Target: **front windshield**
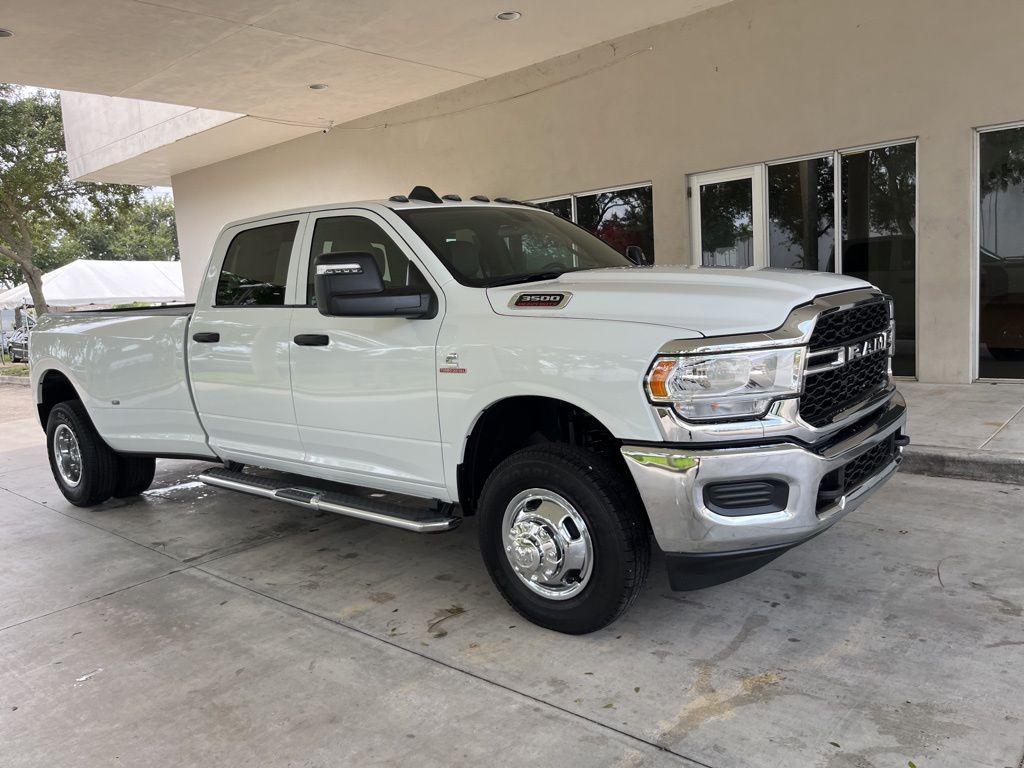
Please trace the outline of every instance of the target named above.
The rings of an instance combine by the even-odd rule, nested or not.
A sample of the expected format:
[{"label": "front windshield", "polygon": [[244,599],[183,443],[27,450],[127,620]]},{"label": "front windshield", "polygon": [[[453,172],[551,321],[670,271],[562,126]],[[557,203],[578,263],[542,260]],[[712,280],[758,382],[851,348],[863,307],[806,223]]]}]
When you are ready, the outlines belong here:
[{"label": "front windshield", "polygon": [[565,272],[608,267],[631,266],[631,262],[611,247],[579,227],[548,212],[526,208],[453,206],[445,208],[420,208],[397,212],[428,245],[457,280],[466,285],[484,287],[551,278]]}]

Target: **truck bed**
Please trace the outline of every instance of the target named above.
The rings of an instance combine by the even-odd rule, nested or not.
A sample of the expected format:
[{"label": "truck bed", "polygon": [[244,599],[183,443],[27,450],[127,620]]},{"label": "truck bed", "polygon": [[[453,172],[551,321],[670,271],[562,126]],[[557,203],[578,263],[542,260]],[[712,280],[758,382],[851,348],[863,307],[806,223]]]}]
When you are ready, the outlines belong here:
[{"label": "truck bed", "polygon": [[194,305],[184,305],[46,314],[37,324],[31,336],[30,351],[34,384],[38,385],[34,371],[52,370],[66,376],[76,389],[100,434],[117,451],[162,455],[215,456],[209,448],[191,397],[186,358],[187,336]]}]

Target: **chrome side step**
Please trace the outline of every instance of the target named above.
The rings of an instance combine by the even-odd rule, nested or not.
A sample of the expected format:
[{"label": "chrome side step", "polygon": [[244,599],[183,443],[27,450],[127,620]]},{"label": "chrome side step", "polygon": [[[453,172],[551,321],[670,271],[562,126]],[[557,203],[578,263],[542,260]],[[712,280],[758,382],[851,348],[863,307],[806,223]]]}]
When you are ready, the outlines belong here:
[{"label": "chrome side step", "polygon": [[461,518],[453,514],[453,503],[434,502],[432,507],[407,508],[400,505],[341,491],[291,485],[286,478],[277,479],[218,468],[201,473],[197,479],[206,484],[285,502],[310,509],[335,513],[363,520],[421,533],[428,533],[448,531],[460,525]]}]

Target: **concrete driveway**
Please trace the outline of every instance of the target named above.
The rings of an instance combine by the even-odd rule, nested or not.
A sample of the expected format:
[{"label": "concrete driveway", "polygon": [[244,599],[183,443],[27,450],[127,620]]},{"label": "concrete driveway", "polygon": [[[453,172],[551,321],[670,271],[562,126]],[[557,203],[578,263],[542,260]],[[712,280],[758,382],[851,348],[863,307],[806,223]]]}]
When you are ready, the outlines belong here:
[{"label": "concrete driveway", "polygon": [[141,498],[85,510],[65,504],[51,479],[27,387],[0,387],[0,763],[6,766],[337,766],[341,765],[636,766],[1019,767],[1024,749],[1024,499],[1021,487],[903,475],[838,527],[740,581],[695,593],[671,593],[658,557],[640,602],[616,625],[587,637],[567,637],[533,627],[509,609],[491,586],[479,558],[473,519],[449,535],[420,536],[207,488],[193,479],[201,464],[162,460],[154,488]]}]

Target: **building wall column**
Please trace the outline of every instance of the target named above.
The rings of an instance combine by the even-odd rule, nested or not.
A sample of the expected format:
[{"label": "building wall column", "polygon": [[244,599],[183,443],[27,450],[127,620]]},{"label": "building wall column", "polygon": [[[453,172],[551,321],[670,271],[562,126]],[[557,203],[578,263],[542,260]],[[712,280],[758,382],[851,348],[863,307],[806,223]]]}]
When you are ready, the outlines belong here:
[{"label": "building wall column", "polygon": [[971,382],[973,362],[977,354],[975,343],[975,275],[978,256],[972,247],[974,210],[973,130],[965,124],[954,124],[936,120],[918,140],[918,219],[917,238],[918,320],[917,331],[918,353],[918,379],[924,382],[959,383]]}]

